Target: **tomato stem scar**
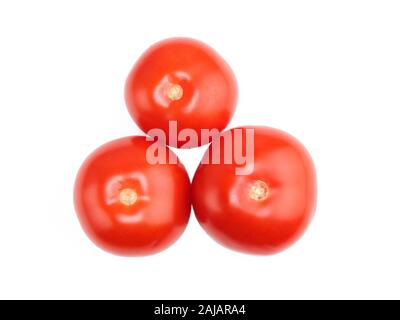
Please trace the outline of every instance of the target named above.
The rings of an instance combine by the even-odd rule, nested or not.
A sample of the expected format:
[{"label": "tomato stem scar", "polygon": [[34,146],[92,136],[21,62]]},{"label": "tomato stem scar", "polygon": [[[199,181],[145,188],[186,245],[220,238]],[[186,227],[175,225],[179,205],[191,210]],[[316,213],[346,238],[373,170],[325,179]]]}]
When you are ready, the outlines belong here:
[{"label": "tomato stem scar", "polygon": [[124,188],[126,189],[122,189],[119,194],[119,202],[126,206],[131,206],[135,204],[138,198],[138,196],[135,190],[130,188]]},{"label": "tomato stem scar", "polygon": [[178,84],[171,84],[168,89],[167,91],[167,95],[170,100],[174,101],[179,100],[182,98],[183,94],[183,88]]},{"label": "tomato stem scar", "polygon": [[248,194],[250,198],[256,201],[261,201],[265,200],[268,196],[270,192],[270,190],[268,186],[264,181],[260,180],[255,181],[249,185],[249,190]]}]

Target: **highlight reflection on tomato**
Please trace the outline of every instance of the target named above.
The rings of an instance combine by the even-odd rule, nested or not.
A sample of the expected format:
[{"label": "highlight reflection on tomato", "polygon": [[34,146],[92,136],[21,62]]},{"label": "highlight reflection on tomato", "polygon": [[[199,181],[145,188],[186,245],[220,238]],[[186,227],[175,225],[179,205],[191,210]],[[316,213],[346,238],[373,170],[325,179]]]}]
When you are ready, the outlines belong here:
[{"label": "highlight reflection on tomato", "polygon": [[[235,169],[241,166],[234,164],[200,164],[195,174],[192,186],[192,200],[196,217],[208,234],[220,243],[232,249],[247,253],[260,254],[271,254],[276,253],[286,248],[297,240],[305,230],[314,214],[316,203],[316,176],[313,162],[306,149],[293,137],[281,131],[265,127],[244,127],[248,129],[254,129],[254,171],[248,175],[236,175]],[[212,154],[223,160],[226,152],[232,153],[238,145],[234,133],[230,130],[222,135],[220,146],[215,147],[215,141],[210,147],[205,156]],[[234,144],[226,144],[224,140],[229,133],[233,138]],[[245,128],[239,128],[243,134]],[[244,152],[244,147],[239,149]]]},{"label": "highlight reflection on tomato", "polygon": [[234,74],[226,62],[212,48],[197,40],[186,38],[172,38],[157,43],[149,48],[139,59],[128,76],[125,87],[125,98],[129,112],[139,127],[146,133],[155,128],[163,130],[166,134],[166,140],[169,145],[181,147],[196,147],[196,144],[177,141],[175,135],[170,135],[169,125],[171,121],[177,121],[177,132],[187,128],[196,130],[199,138],[201,129],[217,129],[221,131],[227,126],[236,108],[237,96],[237,84]]},{"label": "highlight reflection on tomato", "polygon": [[[103,145],[89,156],[82,166],[77,176],[74,193],[75,206],[81,224],[88,235],[98,246],[114,254],[129,256],[139,256],[153,254],[165,249],[178,239],[183,232],[188,222],[190,213],[190,182],[186,171],[182,164],[150,164],[146,159],[146,150],[154,142],[146,141],[145,137],[136,136],[119,139]],[[171,158],[173,153],[169,150]]]}]

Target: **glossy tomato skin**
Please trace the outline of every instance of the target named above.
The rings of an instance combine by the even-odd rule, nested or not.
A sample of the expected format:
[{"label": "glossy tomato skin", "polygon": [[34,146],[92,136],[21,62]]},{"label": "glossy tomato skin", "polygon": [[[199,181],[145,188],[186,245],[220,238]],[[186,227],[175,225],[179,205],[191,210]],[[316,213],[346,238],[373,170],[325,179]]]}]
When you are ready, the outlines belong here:
[{"label": "glossy tomato skin", "polygon": [[[217,129],[221,131],[227,126],[234,113],[236,107],[238,92],[236,79],[230,67],[212,48],[197,40],[186,38],[172,38],[157,43],[149,48],[140,58],[134,66],[127,79],[125,89],[125,99],[130,114],[140,128],[147,133],[152,129],[157,128],[162,129],[166,134],[167,143],[172,146],[185,147],[195,147],[201,144],[200,129]],[[199,138],[198,145],[193,141],[187,144],[175,138],[174,130],[169,130],[169,124],[171,120],[177,122],[177,131],[188,128],[195,130]]]},{"label": "glossy tomato skin", "polygon": [[[209,235],[226,247],[245,253],[265,255],[273,254],[283,250],[296,241],[303,233],[310,222],[315,210],[317,197],[316,174],[312,159],[306,149],[293,137],[281,131],[265,127],[235,128],[242,131],[244,136],[244,129],[254,129],[254,169],[250,175],[237,175],[235,170],[241,165],[229,164],[203,164],[204,159],[196,171],[192,186],[192,202],[197,219]],[[234,143],[233,148],[224,149],[225,144],[221,143],[219,148],[212,149],[214,142],[206,153],[205,157],[216,152],[223,159],[225,150],[231,151],[239,145]],[[234,137],[232,129],[221,136],[230,134]],[[261,193],[266,198],[259,199]],[[234,142],[238,140],[233,138]]]},{"label": "glossy tomato skin", "polygon": [[190,201],[190,181],[186,171],[182,164],[149,164],[146,158],[146,150],[154,142],[146,141],[145,137],[134,136],[124,138],[107,143],[96,150],[86,159],[79,171],[75,184],[74,197],[75,207],[80,223],[89,237],[96,245],[113,254],[125,256],[141,256],[153,254],[161,251],[168,247],[178,239],[183,232],[188,222],[191,208]]}]

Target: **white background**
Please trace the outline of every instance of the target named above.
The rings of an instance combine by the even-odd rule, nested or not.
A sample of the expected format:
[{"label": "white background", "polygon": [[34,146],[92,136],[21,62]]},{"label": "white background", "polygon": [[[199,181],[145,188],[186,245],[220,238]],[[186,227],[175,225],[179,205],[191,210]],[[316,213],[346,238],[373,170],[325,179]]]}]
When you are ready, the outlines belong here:
[{"label": "white background", "polygon": [[[0,1],[0,298],[210,298],[261,298],[400,298],[400,113],[400,1],[174,1],[39,1]],[[170,36],[189,36],[202,40],[215,48],[228,62],[236,73],[240,88],[238,109],[230,125],[257,124],[279,127],[298,137],[308,148],[316,163],[319,181],[319,200],[315,219],[303,238],[287,251],[272,257],[247,256],[224,249],[208,237],[192,218],[186,232],[176,244],[161,254],[146,258],[119,258],[95,248],[82,231],[73,210],[72,191],[76,172],[87,154],[106,141],[140,132],[128,115],[123,98],[124,81],[135,60],[152,43]],[[192,176],[203,153],[203,149],[180,151],[179,155]]]}]

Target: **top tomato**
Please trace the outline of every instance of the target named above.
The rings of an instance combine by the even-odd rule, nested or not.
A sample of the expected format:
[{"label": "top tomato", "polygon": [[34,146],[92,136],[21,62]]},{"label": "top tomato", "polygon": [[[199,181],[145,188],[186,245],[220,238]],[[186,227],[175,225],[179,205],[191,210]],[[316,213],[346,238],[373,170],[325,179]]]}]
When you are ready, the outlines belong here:
[{"label": "top tomato", "polygon": [[[125,89],[125,97],[129,112],[140,128],[151,135],[163,139],[162,135],[151,129],[162,129],[167,143],[172,146],[185,147],[194,147],[207,143],[212,139],[201,139],[201,129],[217,129],[221,131],[227,126],[236,108],[237,96],[237,84],[234,74],[226,62],[210,47],[196,40],[184,38],[173,38],[159,42],[148,49],[140,58],[133,68],[128,77]],[[197,135],[196,139],[187,138],[189,131],[181,131],[185,129],[193,129]]]}]

